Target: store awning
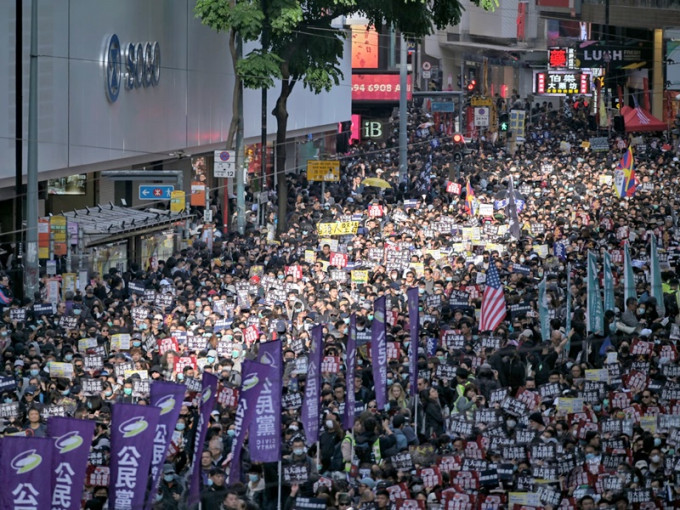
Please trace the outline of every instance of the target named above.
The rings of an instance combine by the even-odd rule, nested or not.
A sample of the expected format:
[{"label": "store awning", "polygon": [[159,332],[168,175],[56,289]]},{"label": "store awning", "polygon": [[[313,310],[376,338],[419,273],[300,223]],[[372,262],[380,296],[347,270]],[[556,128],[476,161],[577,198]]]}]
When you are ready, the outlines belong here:
[{"label": "store awning", "polygon": [[168,210],[152,209],[141,210],[108,204],[62,213],[67,218],[69,223],[74,223],[78,224],[79,235],[83,237],[85,247],[89,247],[118,241],[134,236],[165,229],[192,217],[191,213],[185,211],[174,213]]}]

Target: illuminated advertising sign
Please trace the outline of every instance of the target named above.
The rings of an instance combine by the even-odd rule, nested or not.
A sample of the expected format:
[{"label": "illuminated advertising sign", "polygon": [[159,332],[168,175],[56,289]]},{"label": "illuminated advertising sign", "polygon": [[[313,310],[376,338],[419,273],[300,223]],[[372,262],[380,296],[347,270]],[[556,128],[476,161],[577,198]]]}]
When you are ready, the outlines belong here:
[{"label": "illuminated advertising sign", "polygon": [[352,46],[352,68],[358,68],[365,69],[369,68],[374,69],[378,68],[379,41],[378,37],[378,33],[375,28],[361,25],[351,25],[352,34],[351,38]]},{"label": "illuminated advertising sign", "polygon": [[576,61],[576,53],[574,48],[550,48],[548,51],[548,67],[551,69],[568,69],[570,70],[578,68]]},{"label": "illuminated advertising sign", "polygon": [[[398,102],[400,95],[400,76],[397,74],[352,74],[352,101],[385,101]],[[411,77],[409,74],[407,84],[407,99],[412,100],[412,92]]]},{"label": "illuminated advertising sign", "polygon": [[590,94],[590,75],[585,73],[560,73],[546,72],[544,73],[536,73],[535,78],[535,93],[539,94],[566,95]]}]

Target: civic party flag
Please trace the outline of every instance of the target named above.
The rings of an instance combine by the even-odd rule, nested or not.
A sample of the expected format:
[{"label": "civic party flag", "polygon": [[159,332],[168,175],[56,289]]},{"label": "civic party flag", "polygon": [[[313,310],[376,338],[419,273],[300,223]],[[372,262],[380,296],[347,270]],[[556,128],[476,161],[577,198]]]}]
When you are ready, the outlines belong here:
[{"label": "civic party flag", "polygon": [[614,282],[611,257],[609,253],[605,251],[604,256],[604,312],[609,310],[614,311],[615,307],[615,303]]},{"label": "civic party flag", "polygon": [[264,352],[260,350],[259,356],[261,361],[259,371],[257,390],[254,399],[257,420],[252,420],[249,426],[250,459],[255,462],[278,462],[281,458],[281,429],[282,407],[282,345],[280,340],[259,345],[268,345]]},{"label": "civic party flag", "polygon": [[474,191],[468,179],[466,186],[466,210],[469,215],[473,216],[477,214],[478,204]]},{"label": "civic party flag", "polygon": [[343,426],[345,430],[351,430],[354,424],[356,399],[354,388],[354,380],[356,369],[356,314],[354,313],[350,316],[349,333],[347,345],[346,366],[346,378],[345,382],[346,388],[346,399],[343,416]]},{"label": "civic party flag", "polygon": [[201,462],[200,461],[207,432],[207,427],[211,413],[214,408],[217,395],[218,378],[213,374],[204,371],[202,378],[202,387],[199,405],[199,420],[196,429],[196,435],[194,444],[193,459],[188,500],[190,506],[198,501],[200,496],[200,487],[199,483],[200,479]]},{"label": "civic party flag", "polygon": [[[55,448],[53,439],[21,436],[5,436],[0,443],[0,483],[2,487],[0,494],[0,508],[7,509],[32,509],[39,510],[51,508],[52,492],[52,486],[51,477],[46,475],[52,470],[53,457]],[[83,479],[76,480],[82,487]]]},{"label": "civic party flag", "polygon": [[626,300],[631,297],[635,298],[637,300],[636,286],[635,281],[629,248],[629,244],[627,240],[624,246],[624,299]]},{"label": "civic party flag", "polygon": [[489,263],[486,280],[486,287],[483,294],[480,318],[480,331],[493,331],[506,318],[506,303],[503,290],[495,263],[492,257]]},{"label": "civic party flag", "polygon": [[94,434],[95,422],[90,420],[77,419],[68,417],[52,417],[47,420],[47,434],[56,441],[52,464],[52,510],[79,510],[81,506],[81,499],[86,472],[90,448]]},{"label": "civic party flag", "polygon": [[143,509],[152,457],[149,451],[154,439],[160,415],[161,410],[153,406],[143,406],[135,404],[118,403],[113,405],[111,424],[111,448],[109,494],[109,508],[113,510],[124,509]]},{"label": "civic party flag", "polygon": [[321,360],[323,348],[323,329],[321,325],[315,325],[312,330],[308,369],[306,384],[301,413],[301,420],[304,428],[307,445],[310,445],[318,441],[319,436],[320,404]]},{"label": "civic party flag", "polygon": [[635,164],[632,145],[628,149],[624,154],[618,165],[614,175],[614,185],[617,195],[622,198],[625,197],[631,197],[635,194],[637,182],[634,168]]},{"label": "civic party flag", "polygon": [[545,341],[550,339],[550,322],[546,294],[546,278],[545,276],[538,286],[538,306],[542,340]]},{"label": "civic party flag", "polygon": [[419,296],[417,287],[412,287],[407,290],[408,306],[408,313],[410,340],[409,363],[410,396],[415,397],[417,393],[418,363],[419,331]]},{"label": "civic party flag", "polygon": [[159,421],[154,435],[150,479],[151,485],[146,498],[145,509],[151,509],[160,482],[160,478],[167,453],[180,412],[186,389],[185,385],[164,381],[154,381],[150,386],[150,405],[160,409]]},{"label": "civic party flag", "polygon": [[371,327],[371,348],[372,366],[377,408],[383,410],[387,401],[387,353],[386,330],[385,318],[386,310],[386,298],[383,296],[374,300],[374,316]]},{"label": "civic party flag", "polygon": [[514,185],[512,176],[510,176],[508,191],[508,203],[506,208],[506,212],[509,223],[509,232],[513,238],[518,239],[521,237],[521,230],[517,211],[517,207],[515,199]]},{"label": "civic party flag", "polygon": [[603,331],[604,316],[598,276],[598,272],[596,255],[589,250],[587,261],[587,324],[589,332],[599,333]]},{"label": "civic party flag", "polygon": [[261,375],[258,370],[265,365],[249,360],[244,360],[241,369],[241,374],[242,380],[239,395],[239,399],[234,423],[235,427],[235,433],[232,445],[232,458],[229,471],[228,482],[230,484],[241,482],[241,468],[240,455],[245,439],[246,431],[248,431],[251,423],[255,417],[255,394]]},{"label": "civic party flag", "polygon": [[665,317],[665,306],[663,296],[662,284],[660,268],[658,254],[656,236],[651,233],[651,295],[657,300],[656,309],[660,317]]}]

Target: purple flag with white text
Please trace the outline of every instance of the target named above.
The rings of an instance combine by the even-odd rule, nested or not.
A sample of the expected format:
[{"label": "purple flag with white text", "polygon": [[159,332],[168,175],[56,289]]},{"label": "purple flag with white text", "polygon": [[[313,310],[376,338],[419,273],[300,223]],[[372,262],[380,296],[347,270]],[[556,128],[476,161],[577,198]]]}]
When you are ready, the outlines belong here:
[{"label": "purple flag with white text", "polygon": [[[46,475],[51,471],[54,452],[54,440],[50,438],[43,438],[19,436],[9,436],[2,438],[0,445],[0,495],[0,508],[7,509],[32,509],[39,510],[51,508],[52,488],[51,477]],[[83,480],[77,480],[81,485]]]},{"label": "purple flag with white text", "polygon": [[384,410],[386,402],[387,368],[387,354],[386,331],[385,317],[386,311],[386,298],[383,296],[374,300],[374,316],[371,328],[371,351],[373,375],[377,406],[379,410]]},{"label": "purple flag with white text", "polygon": [[213,374],[204,371],[202,378],[202,388],[200,402],[199,417],[199,421],[197,425],[193,456],[193,460],[188,501],[189,506],[199,501],[200,494],[200,462],[211,412],[214,408],[217,395],[218,378]]},{"label": "purple flag with white text", "polygon": [[241,466],[240,457],[247,431],[251,432],[250,440],[251,442],[251,452],[253,437],[250,428],[251,424],[255,424],[257,400],[258,394],[260,393],[261,383],[265,380],[267,367],[264,364],[248,360],[244,360],[242,364],[241,373],[242,379],[235,419],[235,433],[232,445],[232,457],[230,465],[228,483],[233,484],[241,481]]},{"label": "purple flag with white text", "polygon": [[95,421],[66,417],[49,417],[47,424],[47,431],[49,436],[54,439],[56,449],[53,456],[52,471],[52,484],[53,488],[51,510],[77,510],[81,508],[81,500],[89,453],[94,433]]},{"label": "purple flag with white text", "polygon": [[356,368],[356,314],[353,313],[350,317],[349,332],[347,345],[346,366],[346,395],[344,412],[343,417],[343,425],[345,430],[350,430],[353,428],[355,416],[355,408],[356,400],[354,388],[354,380]]},{"label": "purple flag with white text", "polygon": [[109,499],[109,506],[110,510],[138,509],[143,508],[152,456],[150,452],[160,415],[160,409],[156,407],[122,403],[117,403],[112,406],[111,433],[111,445]]},{"label": "purple flag with white text", "polygon": [[[280,341],[276,341],[260,344],[259,359],[262,366],[259,370],[260,375],[255,398],[255,407],[257,419],[251,421],[249,428],[249,437],[250,457],[253,462],[278,462],[281,458],[282,378],[282,345]],[[263,352],[262,346],[267,346]]]},{"label": "purple flag with white text", "polygon": [[154,381],[150,386],[150,404],[160,409],[160,416],[153,442],[153,450],[150,477],[151,484],[146,499],[145,509],[151,508],[159,485],[162,468],[166,458],[168,448],[172,439],[173,433],[179,417],[186,389],[185,385],[163,381]]},{"label": "purple flag with white text", "polygon": [[305,390],[301,413],[301,419],[305,434],[307,444],[310,445],[318,441],[319,435],[320,407],[321,358],[323,349],[323,327],[320,325],[315,325],[312,330],[307,377]]},{"label": "purple flag with white text", "polygon": [[408,288],[407,294],[408,300],[408,314],[410,338],[409,364],[410,396],[415,397],[417,393],[418,363],[419,327],[419,296],[417,287]]}]

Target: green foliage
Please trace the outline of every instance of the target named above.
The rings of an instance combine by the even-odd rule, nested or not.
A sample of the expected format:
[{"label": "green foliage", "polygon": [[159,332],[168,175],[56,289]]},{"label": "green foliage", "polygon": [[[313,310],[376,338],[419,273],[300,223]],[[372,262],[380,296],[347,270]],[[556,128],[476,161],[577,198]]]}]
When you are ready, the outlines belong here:
[{"label": "green foliage", "polygon": [[218,0],[198,0],[194,9],[195,16],[200,18],[202,23],[217,31],[226,32],[233,30],[239,33],[244,41],[255,41],[260,37],[265,17],[258,4],[250,1]]},{"label": "green foliage", "polygon": [[265,52],[259,49],[252,51],[236,64],[237,74],[241,77],[244,87],[253,89],[270,88],[274,88],[275,80],[283,78],[281,67],[283,61],[277,54],[270,52]]},{"label": "green foliage", "polygon": [[270,13],[270,24],[272,36],[275,37],[290,33],[303,21],[303,12],[302,5],[295,0],[290,0],[286,1],[280,1],[273,4]]},{"label": "green foliage", "polygon": [[[276,79],[289,79],[294,82],[301,81],[305,87],[316,93],[329,90],[343,78],[340,66],[344,45],[345,32],[331,27],[331,21],[339,16],[357,14],[364,15],[374,26],[393,26],[413,41],[433,32],[434,27],[440,29],[459,23],[463,9],[458,0],[196,0],[195,13],[205,25],[219,31],[234,31],[239,33],[245,42],[260,39],[267,18],[270,38],[269,47],[264,50],[253,50],[237,64],[237,71],[247,88],[273,87]],[[472,0],[474,4],[488,10],[494,10],[498,5],[498,0]],[[267,15],[261,10],[264,5],[267,9]]]}]

